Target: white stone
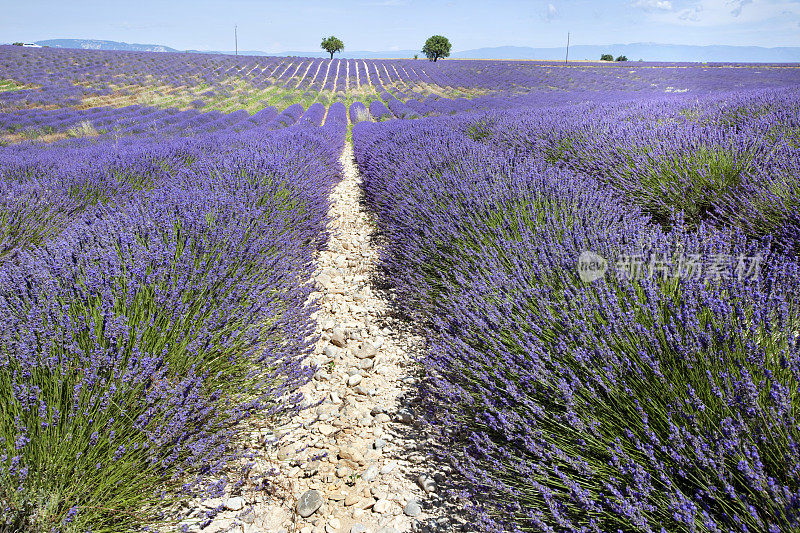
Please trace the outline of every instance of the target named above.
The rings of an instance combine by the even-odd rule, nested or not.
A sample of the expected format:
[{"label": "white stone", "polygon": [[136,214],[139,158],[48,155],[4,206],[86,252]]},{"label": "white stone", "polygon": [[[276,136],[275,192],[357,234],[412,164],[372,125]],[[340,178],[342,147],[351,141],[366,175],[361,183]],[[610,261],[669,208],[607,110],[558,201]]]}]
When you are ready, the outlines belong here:
[{"label": "white stone", "polygon": [[391,503],[388,499],[380,499],[373,505],[373,512],[382,514],[389,510]]},{"label": "white stone", "polygon": [[410,500],[404,507],[404,512],[407,516],[412,517],[416,517],[420,515],[422,511],[421,507],[418,502],[414,500]]},{"label": "white stone", "polygon": [[420,487],[428,493],[435,492],[436,488],[435,482],[432,478],[425,474],[421,474],[418,478],[417,481]]},{"label": "white stone", "polygon": [[325,356],[329,357],[334,358],[338,355],[339,355],[339,350],[334,345],[330,344],[326,346],[323,352]]},{"label": "white stone", "polygon": [[379,469],[377,465],[370,465],[362,475],[362,479],[365,481],[370,482],[376,479],[379,473]]}]

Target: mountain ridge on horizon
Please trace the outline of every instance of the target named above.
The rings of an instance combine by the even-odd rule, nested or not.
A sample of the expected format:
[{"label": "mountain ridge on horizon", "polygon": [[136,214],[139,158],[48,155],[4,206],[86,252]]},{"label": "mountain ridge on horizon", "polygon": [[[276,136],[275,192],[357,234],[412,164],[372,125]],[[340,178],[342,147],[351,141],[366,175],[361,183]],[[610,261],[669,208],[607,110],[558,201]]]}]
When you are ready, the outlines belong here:
[{"label": "mountain ridge on horizon", "polygon": [[[800,62],[800,47],[776,47],[770,48],[754,46],[722,45],[684,45],[653,43],[640,43],[597,45],[570,45],[569,55],[572,60],[598,60],[601,54],[609,53],[615,56],[624,55],[631,61],[706,62],[739,62],[772,63]],[[509,45],[466,50],[452,53],[450,58],[459,59],[554,60],[564,59],[565,47],[530,47]],[[34,42],[35,44],[57,48],[165,52],[181,53],[226,54],[234,55],[232,51],[179,50],[165,45],[129,43],[118,41],[87,39],[49,39]],[[413,50],[379,51],[345,51],[341,57],[353,59],[410,58],[415,54],[422,56],[421,52]],[[238,55],[267,56],[329,57],[326,52],[290,51],[271,53],[254,50],[241,50]]]}]

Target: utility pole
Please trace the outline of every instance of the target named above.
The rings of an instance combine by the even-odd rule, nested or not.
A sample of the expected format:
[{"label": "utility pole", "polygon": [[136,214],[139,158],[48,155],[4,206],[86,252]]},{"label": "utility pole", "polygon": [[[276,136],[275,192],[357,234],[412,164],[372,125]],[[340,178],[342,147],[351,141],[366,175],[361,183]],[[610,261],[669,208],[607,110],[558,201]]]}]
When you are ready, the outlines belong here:
[{"label": "utility pole", "polygon": [[567,44],[566,49],[565,64],[569,63],[568,62],[568,56],[569,46],[570,34],[568,31]]},{"label": "utility pole", "polygon": [[239,26],[235,25],[235,55],[238,56],[238,27]]}]

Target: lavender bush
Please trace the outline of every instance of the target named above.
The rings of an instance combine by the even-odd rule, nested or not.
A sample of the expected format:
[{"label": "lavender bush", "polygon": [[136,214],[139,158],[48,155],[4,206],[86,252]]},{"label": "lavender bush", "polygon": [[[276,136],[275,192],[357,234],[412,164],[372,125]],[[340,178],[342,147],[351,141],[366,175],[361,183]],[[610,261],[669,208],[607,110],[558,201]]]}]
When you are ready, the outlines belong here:
[{"label": "lavender bush", "polygon": [[0,303],[4,321],[0,336],[0,396],[5,400],[0,422],[0,522],[4,528],[29,531],[71,530],[124,531],[172,518],[164,514],[171,500],[193,494],[216,495],[230,480],[224,466],[236,456],[236,423],[256,412],[268,419],[298,409],[297,389],[314,371],[302,364],[314,330],[308,298],[313,250],[324,244],[327,197],[339,174],[337,160],[347,120],[323,130],[310,124],[273,133],[258,128],[234,135],[225,131],[188,140],[152,141],[146,134],[110,151],[113,140],[82,146],[18,147],[0,155],[0,171],[5,183],[2,208],[3,252],[0,256]]},{"label": "lavender bush", "polygon": [[394,116],[384,103],[379,100],[374,100],[376,101],[371,102],[368,109],[371,116],[377,121],[382,121],[394,118]]},{"label": "lavender bush", "polygon": [[349,108],[349,117],[352,124],[367,120],[372,120],[369,111],[362,102],[354,102]]},{"label": "lavender bush", "polygon": [[[800,381],[800,305],[794,293],[800,277],[796,256],[785,255],[740,229],[675,215],[666,230],[649,215],[650,203],[629,201],[609,174],[583,172],[552,156],[580,110],[565,109],[551,119],[533,112],[381,124],[358,123],[353,131],[357,158],[364,175],[367,197],[389,242],[382,266],[403,311],[425,325],[429,345],[425,358],[429,420],[448,444],[447,458],[466,481],[465,501],[481,531],[784,531],[799,528],[797,392]],[[587,249],[607,259],[612,267],[603,278],[587,284],[578,277],[577,258]],[[575,138],[562,148],[595,165],[610,165],[600,153],[573,147],[601,145]],[[750,151],[752,166],[771,165],[769,151]],[[644,266],[629,273],[623,269],[626,257],[640,258]],[[758,270],[745,259],[759,257]],[[605,142],[606,154],[618,145]],[[696,258],[690,270],[685,259]]]},{"label": "lavender bush", "polygon": [[596,177],[619,192],[628,201],[642,209],[666,226],[679,212],[688,223],[717,220],[721,225],[736,225],[755,238],[771,235],[791,248],[794,244],[792,233],[779,231],[784,224],[791,226],[792,201],[799,149],[793,135],[798,123],[797,89],[781,89],[706,97],[701,101],[681,98],[670,100],[630,101],[609,113],[596,104],[564,108],[556,115],[534,110],[499,117],[488,113],[464,128],[470,138],[512,153],[515,157],[539,155],[551,163]]}]

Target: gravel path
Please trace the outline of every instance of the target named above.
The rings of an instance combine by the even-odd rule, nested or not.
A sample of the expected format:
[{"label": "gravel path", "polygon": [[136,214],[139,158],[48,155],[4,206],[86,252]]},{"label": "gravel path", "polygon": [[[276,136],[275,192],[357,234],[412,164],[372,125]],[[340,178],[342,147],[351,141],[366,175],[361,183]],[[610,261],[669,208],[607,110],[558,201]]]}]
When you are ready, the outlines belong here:
[{"label": "gravel path", "polygon": [[280,472],[274,480],[272,494],[246,490],[223,499],[204,503],[204,507],[222,509],[203,531],[335,533],[385,533],[415,531],[465,531],[456,503],[448,500],[439,486],[451,472],[448,465],[435,465],[431,457],[436,443],[428,437],[417,413],[416,385],[420,370],[412,358],[424,347],[424,340],[409,331],[409,325],[392,317],[385,294],[375,288],[374,277],[379,252],[370,218],[363,205],[360,176],[353,158],[351,142],[347,144],[341,158],[345,174],[331,195],[329,248],[319,254],[316,276],[317,292],[311,296],[322,302],[316,317],[320,339],[310,360],[320,368],[313,380],[301,389],[307,405],[313,406],[294,417],[284,429],[278,447],[262,447],[264,456],[256,459],[263,472],[273,466]]}]

